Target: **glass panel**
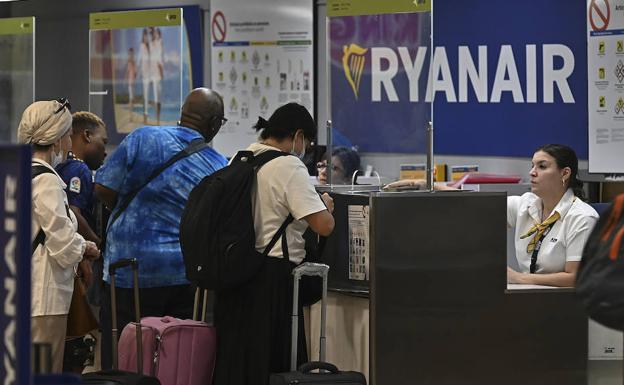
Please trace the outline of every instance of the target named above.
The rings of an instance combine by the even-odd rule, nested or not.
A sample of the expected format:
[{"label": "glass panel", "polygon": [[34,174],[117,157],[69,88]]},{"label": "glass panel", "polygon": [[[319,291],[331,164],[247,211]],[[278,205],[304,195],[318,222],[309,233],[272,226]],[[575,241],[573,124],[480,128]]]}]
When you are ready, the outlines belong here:
[{"label": "glass panel", "polygon": [[0,19],[0,116],[4,117],[0,121],[0,141],[11,142],[17,142],[16,134],[19,121],[25,108],[34,101],[35,96],[34,65],[35,60],[34,47],[34,17]]},{"label": "glass panel", "polygon": [[[416,168],[421,173],[409,175],[425,177],[423,166],[426,162],[427,136],[427,124],[431,119],[431,98],[426,94],[431,46],[431,12],[411,13],[331,17],[328,24],[331,86],[331,116],[333,124],[332,145],[336,151],[349,154],[349,149],[357,149],[362,160],[360,171],[367,175],[372,174],[365,165],[375,164],[383,179],[396,179],[402,164],[409,164],[409,170]],[[339,163],[332,166],[333,173],[331,181],[335,184],[351,184],[354,171],[335,158]],[[374,179],[358,178],[361,183],[377,183]]]},{"label": "glass panel", "polygon": [[186,92],[190,89],[190,68],[190,60],[183,27],[182,9],[164,9],[139,11],[98,13],[90,15],[90,110],[103,118],[109,128],[109,142],[114,145],[119,143],[124,136],[136,128],[146,125],[175,125],[179,119],[181,106]]}]

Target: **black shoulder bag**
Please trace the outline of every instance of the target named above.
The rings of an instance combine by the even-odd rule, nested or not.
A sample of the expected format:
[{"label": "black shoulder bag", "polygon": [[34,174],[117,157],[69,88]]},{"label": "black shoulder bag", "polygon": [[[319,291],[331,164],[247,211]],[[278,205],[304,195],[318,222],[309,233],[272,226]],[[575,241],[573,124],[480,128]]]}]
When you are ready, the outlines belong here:
[{"label": "black shoulder bag", "polygon": [[112,225],[126,209],[139,192],[166,169],[176,162],[191,155],[208,147],[208,142],[207,144],[203,138],[193,140],[187,147],[177,153],[152,173],[143,184],[129,193],[125,198],[125,199],[117,204],[108,224],[107,229],[111,227]]}]

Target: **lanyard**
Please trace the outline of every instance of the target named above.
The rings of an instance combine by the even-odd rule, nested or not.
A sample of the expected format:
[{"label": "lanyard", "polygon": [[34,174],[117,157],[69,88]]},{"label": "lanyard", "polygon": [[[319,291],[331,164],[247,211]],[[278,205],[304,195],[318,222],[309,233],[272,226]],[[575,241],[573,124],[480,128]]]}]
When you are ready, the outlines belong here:
[{"label": "lanyard", "polygon": [[535,247],[531,256],[530,271],[531,275],[535,273],[537,269],[537,257],[543,241],[546,236],[550,231],[556,222],[553,222],[545,229],[542,235],[539,239],[535,245]]}]

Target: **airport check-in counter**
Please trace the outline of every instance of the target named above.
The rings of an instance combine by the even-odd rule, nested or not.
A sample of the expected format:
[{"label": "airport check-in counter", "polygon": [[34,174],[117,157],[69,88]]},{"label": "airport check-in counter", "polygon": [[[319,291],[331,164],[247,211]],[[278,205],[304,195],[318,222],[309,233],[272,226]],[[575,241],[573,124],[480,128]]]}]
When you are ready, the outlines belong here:
[{"label": "airport check-in counter", "polygon": [[[585,384],[587,361],[587,318],[575,297],[573,289],[510,285],[506,281],[507,228],[506,223],[506,192],[461,192],[440,191],[391,193],[369,192],[333,192],[336,223],[335,231],[328,239],[323,255],[324,262],[330,265],[330,296],[328,314],[327,359],[344,370],[358,370],[365,373],[371,384],[412,385],[525,384]],[[361,280],[352,262],[363,262],[354,256],[353,248],[362,246],[362,240],[353,241],[354,233],[360,238],[362,219],[356,215],[362,206],[368,206],[369,253],[368,279]],[[312,358],[316,350],[318,310],[312,308]]]}]

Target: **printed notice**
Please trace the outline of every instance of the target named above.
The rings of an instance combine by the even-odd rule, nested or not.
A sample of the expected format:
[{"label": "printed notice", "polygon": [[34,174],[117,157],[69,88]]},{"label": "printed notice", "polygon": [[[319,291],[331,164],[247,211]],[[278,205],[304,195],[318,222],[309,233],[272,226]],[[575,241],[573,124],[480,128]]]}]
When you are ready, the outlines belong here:
[{"label": "printed notice", "polygon": [[276,0],[256,1],[251,8],[245,0],[214,0],[211,5],[214,12],[210,23],[211,41],[211,67],[212,87],[223,96],[227,121],[213,141],[215,149],[229,157],[257,140],[257,134],[253,127],[259,116],[268,119],[276,108],[290,102],[302,103],[313,115],[313,10],[311,2],[303,0],[284,2]]},{"label": "printed notice", "polygon": [[354,280],[368,280],[369,264],[369,206],[357,205],[348,205],[348,212],[349,240],[349,279]]},{"label": "printed notice", "polygon": [[620,2],[605,0],[588,0],[588,18],[587,23],[588,53],[588,139],[589,171],[593,173],[624,173],[624,121],[624,15],[621,11]]}]

